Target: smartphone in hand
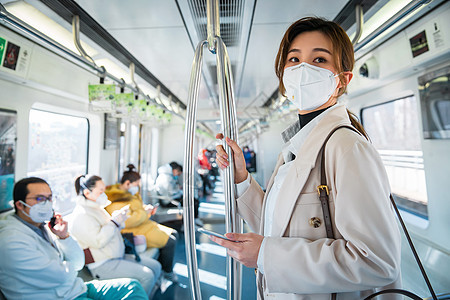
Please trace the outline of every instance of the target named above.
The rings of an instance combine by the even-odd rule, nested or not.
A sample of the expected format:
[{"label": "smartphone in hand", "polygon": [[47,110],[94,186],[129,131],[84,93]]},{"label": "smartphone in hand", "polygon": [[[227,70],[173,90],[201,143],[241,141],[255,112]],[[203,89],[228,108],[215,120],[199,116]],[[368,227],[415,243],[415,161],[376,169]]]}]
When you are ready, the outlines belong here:
[{"label": "smartphone in hand", "polygon": [[56,220],[56,216],[54,216],[50,219],[49,224],[50,222],[50,226],[52,229],[55,225]]},{"label": "smartphone in hand", "polygon": [[225,236],[221,234],[205,229],[201,227],[196,230],[199,232],[208,235],[210,235],[226,240],[233,242],[239,242],[237,241],[231,240]]}]

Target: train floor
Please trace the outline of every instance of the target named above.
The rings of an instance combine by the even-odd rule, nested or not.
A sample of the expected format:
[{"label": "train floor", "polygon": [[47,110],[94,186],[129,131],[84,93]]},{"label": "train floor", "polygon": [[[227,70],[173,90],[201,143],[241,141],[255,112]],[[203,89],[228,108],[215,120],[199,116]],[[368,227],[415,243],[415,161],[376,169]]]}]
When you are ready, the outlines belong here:
[{"label": "train floor", "polygon": [[[219,300],[227,298],[226,283],[226,249],[214,243],[205,235],[200,233],[196,233],[197,256],[198,262],[200,284],[202,299]],[[178,277],[178,283],[162,280],[160,289],[157,290],[153,298],[155,300],[186,300],[191,299],[185,249],[184,233],[179,223],[178,229],[179,235],[175,256],[174,271]],[[223,187],[222,182],[217,180],[210,194],[200,198],[199,216],[204,224],[203,228],[220,233],[225,233],[225,223]],[[256,290],[254,269],[243,267],[242,294],[242,299],[251,300],[256,299]],[[244,226],[244,231],[249,231],[248,227]]]}]

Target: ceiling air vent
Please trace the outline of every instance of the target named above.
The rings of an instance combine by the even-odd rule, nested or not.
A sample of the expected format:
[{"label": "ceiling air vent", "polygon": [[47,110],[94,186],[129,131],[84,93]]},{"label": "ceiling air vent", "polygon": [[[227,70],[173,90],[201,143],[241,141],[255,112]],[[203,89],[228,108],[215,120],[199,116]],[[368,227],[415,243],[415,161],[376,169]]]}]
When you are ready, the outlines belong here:
[{"label": "ceiling air vent", "polygon": [[[242,29],[244,3],[244,0],[219,0],[220,26],[220,34],[224,42],[227,47],[238,46],[240,41]],[[189,0],[188,2],[191,13],[193,17],[194,25],[200,40],[207,40],[207,27],[206,0]]]}]

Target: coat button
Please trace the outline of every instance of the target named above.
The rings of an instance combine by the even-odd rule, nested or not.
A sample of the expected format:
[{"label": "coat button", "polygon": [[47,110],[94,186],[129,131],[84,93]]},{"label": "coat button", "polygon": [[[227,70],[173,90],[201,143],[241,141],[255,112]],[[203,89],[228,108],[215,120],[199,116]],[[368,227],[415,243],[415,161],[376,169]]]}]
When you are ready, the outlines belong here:
[{"label": "coat button", "polygon": [[317,228],[321,226],[321,221],[318,217],[314,217],[310,219],[309,222],[310,226],[315,227],[313,228]]}]

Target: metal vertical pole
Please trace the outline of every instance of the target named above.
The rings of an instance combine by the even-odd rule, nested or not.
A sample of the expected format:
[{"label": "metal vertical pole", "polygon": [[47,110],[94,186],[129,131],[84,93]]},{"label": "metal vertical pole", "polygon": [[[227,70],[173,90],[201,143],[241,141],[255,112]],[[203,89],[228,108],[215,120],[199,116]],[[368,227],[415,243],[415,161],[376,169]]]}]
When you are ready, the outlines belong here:
[{"label": "metal vertical pole", "polygon": [[[207,0],[207,26],[208,38],[198,44],[192,66],[186,120],[184,164],[185,176],[183,189],[185,238],[188,272],[192,297],[196,300],[201,300],[201,294],[198,271],[195,240],[194,213],[194,189],[195,185],[194,178],[194,143],[197,107],[201,70],[203,45],[208,44],[208,49],[216,56],[222,129],[223,135],[237,141],[237,125],[235,109],[233,83],[231,65],[225,45],[220,37],[219,10],[219,0]],[[233,168],[227,168],[224,172],[224,189],[226,217],[226,232],[242,232],[242,221],[237,214],[235,196],[234,172]],[[241,282],[242,266],[235,260],[227,254],[227,300],[241,300]],[[229,145],[224,144],[225,150],[230,153]],[[233,159],[230,155],[230,164],[233,165]]]},{"label": "metal vertical pole", "polygon": [[211,53],[216,54],[215,44],[214,40],[216,36],[220,36],[220,32],[219,11],[219,0],[207,0],[207,34],[208,48]]},{"label": "metal vertical pole", "polygon": [[[233,84],[231,70],[231,65],[225,45],[220,37],[216,37],[217,63],[217,74],[219,90],[219,101],[221,114],[222,130],[224,136],[236,141],[238,137],[237,132]],[[235,193],[236,189],[234,181],[234,169],[231,167],[224,170],[224,189],[226,217],[225,222],[227,232],[236,232],[240,233],[242,229],[240,217],[238,216],[236,208]],[[241,281],[242,269],[241,264],[227,254],[227,300],[239,300],[241,295]],[[230,147],[224,142],[224,147],[226,152],[231,153]],[[230,154],[229,159],[230,166],[234,165],[232,156]]]},{"label": "metal vertical pole", "polygon": [[195,185],[194,166],[194,149],[195,129],[197,109],[197,102],[198,98],[202,63],[203,46],[207,41],[202,41],[197,46],[194,59],[192,66],[189,90],[189,94],[186,118],[185,142],[184,165],[185,174],[183,186],[184,216],[183,220],[184,224],[186,252],[188,272],[190,282],[191,294],[194,300],[201,300],[201,293],[199,281],[197,257],[196,252],[194,217],[194,189]]}]

